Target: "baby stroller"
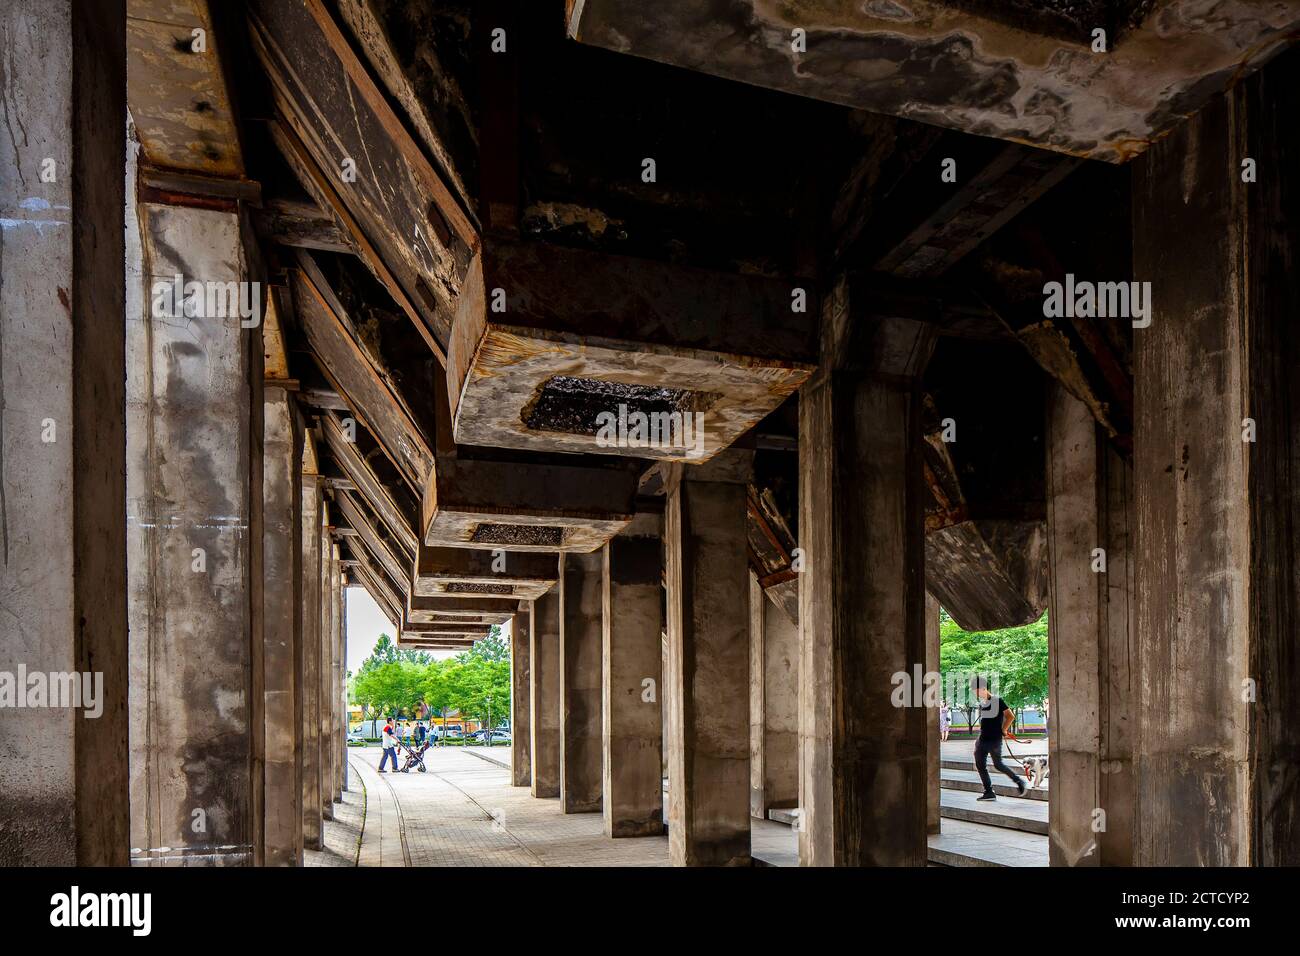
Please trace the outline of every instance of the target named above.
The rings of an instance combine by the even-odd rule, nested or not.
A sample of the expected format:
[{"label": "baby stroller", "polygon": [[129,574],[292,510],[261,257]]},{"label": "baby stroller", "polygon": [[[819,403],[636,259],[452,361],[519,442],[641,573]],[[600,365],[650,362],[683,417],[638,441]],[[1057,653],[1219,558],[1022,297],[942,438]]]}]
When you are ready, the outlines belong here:
[{"label": "baby stroller", "polygon": [[424,763],[424,755],[431,745],[431,739],[426,739],[424,743],[414,748],[399,740],[398,744],[405,753],[400,771],[404,773],[409,772],[413,767],[419,772],[427,772]]}]

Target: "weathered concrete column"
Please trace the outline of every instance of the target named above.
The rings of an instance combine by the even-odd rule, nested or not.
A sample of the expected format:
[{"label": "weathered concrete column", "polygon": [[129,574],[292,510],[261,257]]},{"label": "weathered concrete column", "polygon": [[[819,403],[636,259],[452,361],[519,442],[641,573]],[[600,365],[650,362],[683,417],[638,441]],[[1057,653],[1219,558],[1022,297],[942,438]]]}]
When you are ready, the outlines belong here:
[{"label": "weathered concrete column", "polygon": [[302,722],[303,779],[302,796],[302,829],[305,848],[322,849],[321,780],[321,727],[320,723],[321,645],[320,633],[321,625],[321,499],[316,475],[304,473],[301,487],[302,509],[302,625],[301,640],[303,651],[302,679],[303,693]]},{"label": "weathered concrete column", "polygon": [[263,845],[261,862],[266,866],[301,865],[303,852],[302,827],[303,751],[302,743],[303,695],[299,675],[302,668],[302,497],[301,466],[303,437],[295,402],[285,386],[268,380],[263,392],[263,636],[262,643],[263,699]]},{"label": "weathered concrete column", "polygon": [[560,791],[560,585],[558,584],[547,593],[533,601],[530,634],[530,724],[531,792],[534,797],[559,797]]},{"label": "weathered concrete column", "polygon": [[669,843],[673,865],[746,865],[750,864],[748,662],[749,604],[746,517],[746,485],[752,470],[752,451],[732,447],[700,465],[675,465],[670,469],[664,531],[667,595],[668,670],[664,684],[668,715],[665,743],[669,757]]},{"label": "weathered concrete column", "polygon": [[[132,840],[138,862],[232,865],[259,862],[262,849],[262,507],[261,481],[262,353],[260,326],[244,329],[238,310],[208,309],[212,290],[232,289],[249,280],[240,217],[235,212],[141,203],[137,212],[142,246],[142,310],[128,317],[127,511],[129,527],[131,682]],[[184,283],[185,305],[177,301],[176,276]],[[261,293],[248,285],[248,300],[261,305]],[[189,289],[198,287],[206,301],[201,308]]]},{"label": "weathered concrete column", "polygon": [[1086,406],[1057,385],[1049,392],[1046,445],[1050,606],[1049,627],[1049,665],[1051,793],[1049,816],[1051,864],[1059,866],[1131,865],[1134,800],[1133,750],[1136,734],[1134,699],[1139,683],[1132,617],[1131,582],[1134,571],[1131,548],[1132,468],[1108,443]]},{"label": "weathered concrete column", "polygon": [[603,561],[602,703],[603,805],[605,835],[612,837],[644,836],[663,833],[661,671],[663,612],[662,585],[662,517],[654,514],[640,515],[602,549]]},{"label": "weathered concrete column", "polygon": [[[1135,544],[1133,590],[1140,679],[1137,705],[1135,865],[1300,865],[1300,787],[1296,787],[1296,755],[1300,750],[1300,657],[1295,648],[1300,626],[1300,397],[1300,272],[1300,198],[1294,179],[1300,164],[1300,60],[1294,52],[1281,57],[1193,116],[1133,162],[1134,279],[1150,283],[1150,326],[1133,329],[1135,390],[1134,480]],[[1064,721],[1054,698],[1053,730]]]},{"label": "weathered concrete column", "polygon": [[[927,833],[939,833],[941,828],[941,744],[939,724],[939,708],[926,706],[926,749]],[[926,637],[925,660],[925,674],[940,674],[940,602],[927,591],[925,603],[925,625]]]},{"label": "weathered concrete column", "polygon": [[331,677],[331,712],[330,747],[334,755],[333,765],[334,775],[331,782],[333,802],[341,802],[346,775],[346,733],[343,729],[346,719],[344,670],[345,666],[344,632],[345,628],[345,601],[342,584],[340,547],[335,543],[331,550],[330,575],[331,620],[332,624],[331,639],[332,664]]},{"label": "weathered concrete column", "polygon": [[337,772],[338,754],[332,745],[334,716],[334,673],[335,661],[334,646],[335,606],[333,598],[332,575],[334,544],[330,532],[330,503],[322,500],[321,509],[322,526],[320,572],[320,690],[321,798],[322,815],[325,820],[333,819],[333,785]]},{"label": "weathered concrete column", "polygon": [[571,553],[560,556],[560,670],[560,790],[561,810],[566,813],[600,812],[602,807],[602,734],[601,700],[602,584],[603,552],[597,551],[589,554]]},{"label": "weathered concrete column", "polygon": [[798,750],[798,673],[800,654],[798,626],[766,596],[752,571],[749,576],[750,588],[750,813],[755,818],[766,819],[769,809],[797,808],[799,795]]},{"label": "weathered concrete column", "polygon": [[[99,4],[5,4],[0,14],[5,50],[1,82],[6,120],[17,136],[0,138],[0,550],[0,673],[6,699],[0,719],[0,865],[124,865],[128,859],[126,526],[122,512],[125,438],[123,316],[125,101],[125,9],[121,1]],[[56,680],[78,674],[78,700],[35,697],[29,682],[37,673]]]},{"label": "weathered concrete column", "polygon": [[852,282],[841,282],[826,301],[823,322],[823,367],[800,392],[800,545],[806,561],[799,594],[802,641],[800,676],[800,865],[926,865],[926,722],[921,687],[915,687],[908,705],[899,707],[891,700],[895,674],[912,675],[925,661],[925,598],[918,378],[932,349],[933,329],[918,322],[870,315],[870,298],[855,296]]},{"label": "weathered concrete column", "polygon": [[512,672],[511,691],[511,777],[513,786],[531,786],[531,742],[530,697],[531,689],[530,658],[532,601],[521,601],[511,620],[511,668]]}]

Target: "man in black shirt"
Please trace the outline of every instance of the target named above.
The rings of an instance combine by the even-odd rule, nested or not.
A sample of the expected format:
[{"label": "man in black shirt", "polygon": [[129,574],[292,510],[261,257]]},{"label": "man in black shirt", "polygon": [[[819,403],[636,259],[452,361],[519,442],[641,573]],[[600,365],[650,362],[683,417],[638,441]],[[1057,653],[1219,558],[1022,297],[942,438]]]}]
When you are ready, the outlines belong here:
[{"label": "man in black shirt", "polygon": [[981,801],[996,801],[986,763],[991,754],[995,768],[1010,778],[1016,785],[1019,795],[1024,795],[1028,789],[1022,778],[1007,767],[1002,760],[1002,743],[1004,735],[1009,736],[1009,730],[1015,716],[1001,697],[993,698],[983,677],[974,677],[970,686],[980,700],[980,733],[974,751],[974,761],[985,791],[977,799]]}]

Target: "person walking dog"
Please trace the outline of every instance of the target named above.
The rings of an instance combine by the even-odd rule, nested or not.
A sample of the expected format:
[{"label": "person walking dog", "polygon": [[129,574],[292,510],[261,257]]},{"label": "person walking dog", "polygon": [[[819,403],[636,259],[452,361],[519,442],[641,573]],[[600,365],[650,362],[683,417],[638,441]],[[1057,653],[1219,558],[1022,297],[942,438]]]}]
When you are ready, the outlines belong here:
[{"label": "person walking dog", "polygon": [[1003,737],[1017,738],[1009,731],[1015,715],[1001,697],[993,698],[986,685],[985,678],[976,676],[971,681],[971,688],[980,700],[981,728],[974,750],[974,762],[983,786],[983,794],[976,799],[983,802],[996,800],[986,763],[988,757],[992,756],[994,767],[1013,781],[1021,797],[1028,791],[1025,782],[1002,762]]}]

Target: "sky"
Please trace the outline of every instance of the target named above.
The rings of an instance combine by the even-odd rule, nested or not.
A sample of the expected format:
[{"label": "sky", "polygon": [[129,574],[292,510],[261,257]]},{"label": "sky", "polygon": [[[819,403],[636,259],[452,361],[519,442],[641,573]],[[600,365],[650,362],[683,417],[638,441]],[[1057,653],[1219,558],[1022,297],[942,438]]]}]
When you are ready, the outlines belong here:
[{"label": "sky", "polygon": [[[354,674],[359,671],[362,664],[371,654],[381,634],[396,638],[397,630],[380,609],[378,605],[364,588],[359,586],[351,586],[347,589],[346,604],[347,647],[347,669]],[[433,651],[434,659],[443,659],[455,656],[456,651]],[[504,639],[509,642],[510,628],[508,623],[502,627]]]}]

